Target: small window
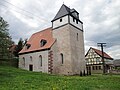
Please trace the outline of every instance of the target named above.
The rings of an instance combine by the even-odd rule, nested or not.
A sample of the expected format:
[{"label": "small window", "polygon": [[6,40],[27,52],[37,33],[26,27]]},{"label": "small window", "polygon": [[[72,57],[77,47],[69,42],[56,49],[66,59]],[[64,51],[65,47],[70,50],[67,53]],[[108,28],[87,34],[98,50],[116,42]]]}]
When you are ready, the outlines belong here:
[{"label": "small window", "polygon": [[78,40],[78,32],[77,34],[77,42]]},{"label": "small window", "polygon": [[42,39],[40,42],[40,46],[42,47],[48,42],[46,40]]},{"label": "small window", "polygon": [[95,70],[95,67],[93,65],[92,69]]},{"label": "small window", "polygon": [[96,70],[98,70],[98,66],[96,66]]},{"label": "small window", "polygon": [[78,20],[76,20],[77,25],[78,24]]},{"label": "small window", "polygon": [[73,22],[75,22],[75,18],[73,16]]},{"label": "small window", "polygon": [[42,68],[42,56],[40,54],[39,59],[40,65]]},{"label": "small window", "polygon": [[101,66],[99,66],[99,70],[101,70]]},{"label": "small window", "polygon": [[32,61],[32,56],[30,56],[30,61]]},{"label": "small window", "polygon": [[62,65],[64,63],[63,58],[63,54],[61,52],[60,57],[61,55],[61,59]]},{"label": "small window", "polygon": [[62,22],[62,18],[61,17],[60,22]]}]

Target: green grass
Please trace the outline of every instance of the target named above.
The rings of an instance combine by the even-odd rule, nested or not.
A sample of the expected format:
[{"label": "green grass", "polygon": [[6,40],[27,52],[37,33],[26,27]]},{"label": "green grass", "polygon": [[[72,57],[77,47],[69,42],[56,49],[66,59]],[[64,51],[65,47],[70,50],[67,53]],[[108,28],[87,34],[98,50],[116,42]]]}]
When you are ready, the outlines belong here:
[{"label": "green grass", "polygon": [[88,76],[81,77],[79,76],[69,76],[51,75],[47,74],[38,72],[32,72],[19,69],[12,67],[4,66],[0,66],[0,90],[120,90],[120,75],[103,75],[99,74]]}]

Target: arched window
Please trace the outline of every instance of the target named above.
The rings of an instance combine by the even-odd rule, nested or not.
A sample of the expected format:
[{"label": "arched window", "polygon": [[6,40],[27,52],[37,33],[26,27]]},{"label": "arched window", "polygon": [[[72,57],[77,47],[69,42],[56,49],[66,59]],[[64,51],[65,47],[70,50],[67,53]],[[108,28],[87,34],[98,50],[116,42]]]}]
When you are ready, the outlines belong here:
[{"label": "arched window", "polygon": [[40,65],[42,68],[42,56],[40,54],[39,59]]},{"label": "arched window", "polygon": [[62,65],[64,63],[63,54],[61,52],[60,57],[61,55],[61,59]]},{"label": "arched window", "polygon": [[32,56],[30,56],[30,61],[32,61]]},{"label": "arched window", "polygon": [[77,42],[78,40],[78,32],[77,34]]},{"label": "arched window", "polygon": [[23,65],[25,68],[25,58],[23,56]]}]

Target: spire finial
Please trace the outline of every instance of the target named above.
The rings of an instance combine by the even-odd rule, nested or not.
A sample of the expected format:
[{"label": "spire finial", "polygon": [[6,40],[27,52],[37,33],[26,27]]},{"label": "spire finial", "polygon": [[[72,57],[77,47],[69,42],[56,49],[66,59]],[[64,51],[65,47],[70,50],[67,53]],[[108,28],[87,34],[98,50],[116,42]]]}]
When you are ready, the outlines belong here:
[{"label": "spire finial", "polygon": [[62,0],[63,2],[64,5],[64,0]]}]

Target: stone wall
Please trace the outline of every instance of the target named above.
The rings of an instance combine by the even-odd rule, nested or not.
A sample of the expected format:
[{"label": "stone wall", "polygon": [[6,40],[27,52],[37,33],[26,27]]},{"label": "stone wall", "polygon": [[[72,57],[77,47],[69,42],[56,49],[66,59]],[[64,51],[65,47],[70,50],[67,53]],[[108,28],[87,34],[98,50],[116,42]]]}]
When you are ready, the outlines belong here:
[{"label": "stone wall", "polygon": [[[33,65],[33,71],[44,72],[48,73],[48,50],[44,51],[43,51],[31,53],[19,55],[19,68],[26,69],[24,70],[29,70],[29,65]],[[42,66],[39,64],[41,63],[40,58],[40,54],[42,57]],[[24,63],[23,56],[25,60],[25,61]],[[32,61],[31,58],[30,57],[32,57]]]},{"label": "stone wall", "polygon": [[[70,40],[70,36],[69,25],[66,25],[61,27],[57,29],[54,29],[53,32],[53,37],[56,38],[57,42],[56,43],[58,49],[56,53],[58,58],[58,62],[59,66],[58,64],[59,72],[60,74],[69,75],[74,74],[72,72],[72,68],[71,63],[72,65],[71,58],[71,53]],[[62,65],[61,55],[59,54],[63,54],[63,63]]]},{"label": "stone wall", "polygon": [[[84,45],[83,32],[74,27],[69,24],[66,25],[61,27],[57,29],[54,29],[53,32],[53,37],[57,39],[56,46],[59,49],[56,51],[56,55],[58,58],[56,59],[58,59],[56,63],[57,63],[58,67],[57,67],[60,74],[69,75],[80,74],[80,71],[84,72],[82,71],[86,70],[85,62],[84,51]],[[62,65],[62,63],[60,54],[62,53],[63,55],[63,57],[64,61]],[[77,33],[78,35],[78,41],[77,38]]]},{"label": "stone wall", "polygon": [[72,65],[73,73],[76,74],[80,74],[80,70],[82,72],[84,72],[84,69],[86,72],[86,69],[85,56],[84,52],[85,54],[84,49],[84,40],[83,31],[80,30],[70,25],[69,24],[70,36],[70,41],[71,45],[70,43],[71,51],[71,55]]}]

